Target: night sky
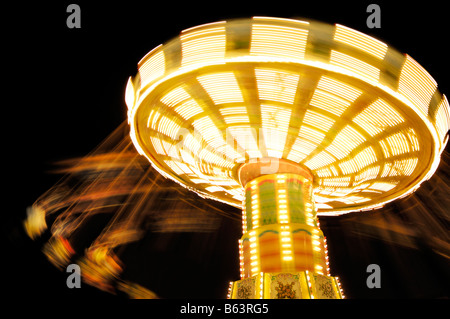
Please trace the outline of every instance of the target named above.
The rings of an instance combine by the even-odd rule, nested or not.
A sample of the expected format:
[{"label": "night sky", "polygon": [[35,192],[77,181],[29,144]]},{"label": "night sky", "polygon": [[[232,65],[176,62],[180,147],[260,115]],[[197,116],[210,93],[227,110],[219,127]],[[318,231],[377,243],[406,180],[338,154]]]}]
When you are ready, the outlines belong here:
[{"label": "night sky", "polygon": [[[450,95],[448,51],[448,13],[439,1],[404,2],[392,6],[392,1],[288,1],[259,1],[252,5],[238,1],[229,3],[212,1],[202,4],[188,2],[124,1],[71,1],[20,3],[3,11],[3,15],[12,18],[3,32],[8,45],[2,46],[8,57],[4,79],[8,86],[4,91],[3,106],[4,122],[3,187],[2,264],[8,268],[3,273],[3,289],[14,299],[31,299],[43,301],[72,298],[87,299],[116,299],[120,297],[108,294],[86,285],[77,290],[69,290],[65,284],[67,275],[53,267],[41,252],[42,245],[48,238],[48,233],[34,242],[26,236],[20,223],[26,217],[26,209],[43,193],[59,180],[60,176],[50,173],[56,161],[86,155],[126,119],[125,86],[129,76],[136,74],[138,61],[151,49],[177,35],[181,30],[197,25],[231,18],[250,17],[255,15],[292,18],[301,17],[332,23],[339,23],[376,37],[417,60],[436,80],[442,93]],[[434,230],[424,228],[420,236],[413,236],[414,245],[399,244],[392,234],[383,234],[381,228],[370,227],[372,222],[389,221],[377,211],[362,217],[351,214],[339,218],[323,218],[320,225],[328,239],[332,274],[340,276],[346,295],[350,298],[376,299],[381,298],[450,298],[449,255],[436,253],[436,247],[426,240]],[[218,248],[212,251],[207,265],[203,265],[201,256],[182,254],[183,244],[149,260],[141,256],[130,257],[130,263],[143,264],[167,277],[164,281],[144,274],[142,281],[164,298],[221,298],[225,296],[228,281],[238,279],[238,240],[241,227],[238,222],[224,218],[214,239]],[[392,204],[384,210],[388,216],[395,215],[396,222],[410,228],[421,218],[432,219],[448,230],[449,212],[439,207],[435,212],[431,203],[426,207],[427,214],[403,211],[418,201],[427,202],[428,198],[449,197],[448,186],[449,173],[448,162],[441,165],[439,191],[433,193],[432,185],[425,186],[419,197]],[[382,289],[368,289],[365,284],[367,264],[380,264],[382,271]],[[366,8],[371,2],[381,5],[381,29],[369,29],[366,25]],[[72,2],[81,6],[81,29],[68,29],[66,25],[66,8]],[[190,242],[208,240],[211,235],[181,234],[171,238],[172,242]],[[150,235],[132,249],[145,246],[145,240],[153,241]],[[188,276],[203,276],[197,285]],[[183,287],[178,288],[173,278],[178,276]],[[449,253],[448,238],[442,244]],[[423,228],[433,223],[424,221]],[[177,268],[169,265],[178,262]]]}]

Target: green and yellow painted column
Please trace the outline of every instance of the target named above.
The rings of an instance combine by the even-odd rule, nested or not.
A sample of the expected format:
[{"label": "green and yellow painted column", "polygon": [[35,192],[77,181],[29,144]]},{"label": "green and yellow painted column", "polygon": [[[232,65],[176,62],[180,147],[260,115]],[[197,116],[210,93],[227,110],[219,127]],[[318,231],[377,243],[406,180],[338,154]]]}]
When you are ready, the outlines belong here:
[{"label": "green and yellow painted column", "polygon": [[315,298],[336,299],[344,298],[337,278],[329,276],[329,266],[326,241],[319,226],[313,199],[313,176],[307,168],[287,161],[276,159],[268,159],[264,161],[256,161],[242,165],[239,170],[239,179],[245,190],[245,200],[243,204],[243,235],[239,241],[241,280],[230,283],[228,297],[234,299],[254,299],[258,298],[269,299],[311,299]]}]

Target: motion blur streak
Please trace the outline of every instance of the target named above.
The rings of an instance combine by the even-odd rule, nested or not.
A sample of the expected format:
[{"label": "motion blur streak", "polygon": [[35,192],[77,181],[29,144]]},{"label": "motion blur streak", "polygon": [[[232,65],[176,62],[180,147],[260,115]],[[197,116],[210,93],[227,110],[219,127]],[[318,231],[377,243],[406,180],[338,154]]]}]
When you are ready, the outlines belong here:
[{"label": "motion blur streak", "polygon": [[[54,171],[66,174],[54,187],[40,197],[28,210],[24,225],[29,237],[36,239],[50,227],[51,237],[43,248],[44,253],[53,264],[63,271],[68,264],[76,261],[80,266],[83,279],[86,283],[113,294],[124,293],[130,298],[158,298],[157,294],[141,285],[121,278],[124,267],[120,257],[127,243],[139,241],[144,232],[162,233],[181,232],[214,232],[220,222],[218,215],[235,220],[238,225],[241,220],[240,211],[231,208],[227,212],[205,201],[198,201],[195,194],[162,177],[143,160],[138,159],[129,139],[125,122],[95,150],[85,158],[68,160],[58,163],[64,167]],[[448,234],[450,197],[449,198],[450,156],[448,149],[442,153],[441,163],[435,175],[416,192],[375,211],[362,214],[348,214],[338,219],[324,216],[320,219],[322,227],[327,233],[332,245],[334,235],[342,244],[333,248],[337,254],[361,253],[355,240],[363,243],[365,238],[380,241],[393,250],[389,254],[393,263],[401,268],[407,279],[414,271],[406,271],[401,260],[394,253],[396,246],[416,251],[432,250],[433,254],[450,262],[450,239]],[[368,264],[373,262],[374,247],[363,247]],[[85,239],[88,233],[90,238],[94,232],[98,235],[88,244]],[[345,281],[346,275],[343,266],[341,278],[348,286],[353,281]],[[96,224],[85,222],[98,217]],[[118,147],[110,149],[117,142]],[[344,245],[347,240],[353,244]],[[339,258],[333,262],[339,264]],[[98,229],[91,228],[98,224]]]},{"label": "motion blur streak", "polygon": [[[92,152],[83,158],[60,161],[55,172],[63,175],[59,182],[37,199],[27,212],[27,218],[24,222],[25,229],[30,238],[35,239],[50,228],[51,237],[43,247],[43,251],[51,263],[63,271],[68,264],[75,262],[80,266],[83,280],[90,285],[111,293],[124,292],[131,298],[157,298],[156,294],[141,285],[119,278],[124,268],[120,256],[127,244],[138,241],[148,231],[161,233],[168,232],[211,232],[216,230],[220,221],[218,214],[240,221],[239,213],[227,212],[206,203],[199,206],[188,190],[177,186],[152,169],[146,160],[137,153],[129,137],[128,126],[125,121]],[[175,192],[177,200],[173,200]]]},{"label": "motion blur streak", "polygon": [[380,239],[392,245],[398,245],[416,249],[421,249],[424,245],[429,247],[436,253],[450,261],[450,244],[449,227],[450,213],[449,215],[450,199],[449,195],[450,175],[450,154],[446,150],[442,156],[441,164],[436,174],[413,195],[397,201],[383,210],[383,215],[376,213],[368,216],[359,222],[359,229],[355,230],[359,235],[372,237]]},{"label": "motion blur streak", "polygon": [[359,254],[359,259],[353,269],[349,269],[348,265],[343,262],[342,266],[338,265],[344,257],[333,259],[334,267],[341,271],[340,277],[343,284],[348,286],[349,298],[357,298],[361,296],[352,295],[352,291],[358,291],[357,283],[352,287],[355,272],[374,262],[380,263],[381,268],[385,275],[382,287],[385,291],[382,298],[395,298],[399,296],[403,298],[448,298],[449,294],[448,283],[450,276],[450,237],[449,233],[450,217],[449,211],[450,203],[450,155],[448,146],[442,154],[442,158],[439,168],[430,180],[422,185],[415,193],[391,203],[380,209],[366,214],[350,214],[342,216],[338,219],[329,217],[320,219],[322,227],[327,234],[328,242],[332,252],[340,256]]}]

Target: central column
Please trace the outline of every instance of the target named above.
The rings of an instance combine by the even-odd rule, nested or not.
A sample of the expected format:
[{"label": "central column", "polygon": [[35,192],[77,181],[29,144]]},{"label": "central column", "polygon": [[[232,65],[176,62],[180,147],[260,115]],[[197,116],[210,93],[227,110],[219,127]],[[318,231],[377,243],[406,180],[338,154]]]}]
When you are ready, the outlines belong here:
[{"label": "central column", "polygon": [[[230,298],[342,298],[338,283],[335,278],[329,276],[328,259],[325,239],[319,227],[313,200],[313,176],[307,168],[285,160],[270,158],[243,164],[238,171],[240,181],[245,190],[245,199],[243,205],[243,235],[239,241],[240,255],[240,270],[241,280],[230,284],[229,294]],[[326,290],[325,294],[321,294],[315,285],[318,280]]]}]

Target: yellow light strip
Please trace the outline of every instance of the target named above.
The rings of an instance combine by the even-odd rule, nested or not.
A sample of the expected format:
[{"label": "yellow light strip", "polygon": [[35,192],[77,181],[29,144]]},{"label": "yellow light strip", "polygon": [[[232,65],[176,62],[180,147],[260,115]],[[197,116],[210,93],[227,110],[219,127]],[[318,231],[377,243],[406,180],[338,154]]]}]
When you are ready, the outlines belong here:
[{"label": "yellow light strip", "polygon": [[391,176],[389,177],[396,176],[400,175],[402,174],[395,169],[394,168],[394,164],[389,162],[385,164],[381,175],[382,179],[384,177]]},{"label": "yellow light strip", "polygon": [[370,81],[377,82],[379,78],[380,70],[377,68],[363,61],[356,58],[334,50],[331,50],[330,63],[335,66],[341,67],[350,71],[356,73],[364,78],[366,78]]},{"label": "yellow light strip", "polygon": [[178,140],[178,133],[180,129],[179,125],[169,118],[165,116],[161,116],[161,118],[158,125],[158,131],[167,136],[168,136],[174,140]]},{"label": "yellow light strip", "polygon": [[399,175],[403,176],[407,176],[411,175],[416,167],[418,162],[418,158],[406,158],[408,159],[403,159],[394,161],[393,170]]},{"label": "yellow light strip", "polygon": [[342,82],[334,79],[327,76],[322,76],[317,86],[317,89],[331,93],[337,96],[350,102],[352,102],[358,98],[362,94],[361,90],[357,89],[352,86]]},{"label": "yellow light strip", "polygon": [[313,128],[309,127],[305,125],[302,125],[299,132],[299,136],[308,140],[318,145],[319,144],[321,143],[325,136],[326,135]]},{"label": "yellow light strip", "polygon": [[339,187],[337,186],[345,187],[349,186],[351,177],[336,177],[334,178],[324,178],[322,181],[322,185],[326,186]]},{"label": "yellow light strip", "polygon": [[150,127],[155,130],[157,129],[157,124],[159,119],[161,115],[158,111],[152,112],[154,111],[152,111],[149,116],[147,123],[147,127]]},{"label": "yellow light strip", "polygon": [[219,110],[224,119],[224,120],[228,125],[233,124],[245,124],[249,123],[249,118],[247,114],[247,110],[245,106],[242,106],[238,107],[230,107],[222,108]]},{"label": "yellow light strip", "polygon": [[173,107],[182,102],[186,100],[191,99],[191,97],[182,86],[179,86],[169,92],[163,96],[160,100],[162,102],[168,106]]},{"label": "yellow light strip", "polygon": [[336,275],[335,279],[339,289],[339,291],[341,295],[342,299],[346,299],[345,298],[343,291],[343,290],[339,281],[339,279]]},{"label": "yellow light strip", "polygon": [[359,170],[361,170],[367,166],[377,161],[377,157],[375,152],[372,146],[369,146],[357,154],[354,158]]},{"label": "yellow light strip", "polygon": [[252,35],[250,51],[250,55],[262,55],[273,56],[296,59],[304,59],[307,40],[308,30],[304,29],[300,29],[284,26],[279,26],[275,25],[254,23],[252,26]]},{"label": "yellow light strip", "polygon": [[233,72],[222,72],[218,73],[213,73],[199,76],[197,79],[207,92],[208,94],[216,105],[226,103],[243,102],[243,98],[242,93]]},{"label": "yellow light strip", "polygon": [[386,53],[388,46],[384,43],[372,37],[350,28],[346,27],[342,25],[336,24],[336,28],[334,38],[337,41],[351,46],[357,49],[361,50],[370,54],[379,59],[383,59]]},{"label": "yellow light strip", "polygon": [[223,27],[226,23],[226,21],[215,21],[217,22],[212,22],[199,25],[188,28],[181,31],[181,34],[185,36],[186,36],[190,35],[188,34],[197,35],[205,30],[206,30],[207,33],[207,30],[212,27],[212,29],[216,28],[217,27]]},{"label": "yellow light strip", "polygon": [[312,241],[313,249],[314,251],[319,252],[321,251],[320,245],[319,236],[315,235],[312,235]]},{"label": "yellow light strip", "polygon": [[154,148],[157,153],[163,155],[167,155],[164,149],[161,144],[161,140],[158,138],[151,136],[153,137],[150,137],[152,144]]},{"label": "yellow light strip", "polygon": [[233,284],[233,282],[229,282],[229,284],[227,294],[227,299],[231,299],[232,290]]},{"label": "yellow light strip", "polygon": [[291,108],[282,107],[274,105],[261,104],[261,120],[264,128],[272,128],[287,132],[290,120],[291,114]]},{"label": "yellow light strip", "polygon": [[340,199],[344,202],[348,204],[354,204],[366,202],[371,200],[372,199],[365,197],[361,196],[357,196],[355,195],[353,196],[348,196],[343,199]]},{"label": "yellow light strip", "polygon": [[227,128],[227,133],[230,132],[230,133],[239,145],[250,157],[257,158],[261,158],[262,156],[261,151],[260,153],[258,145],[255,139],[256,134],[256,130],[248,126],[233,126]]},{"label": "yellow light strip", "polygon": [[264,141],[266,148],[267,156],[275,158],[281,158],[283,154],[287,135],[287,131],[284,132],[276,129],[270,128],[263,128],[260,132],[262,131],[264,137]]},{"label": "yellow light strip", "polygon": [[259,227],[260,212],[261,207],[260,209],[259,198],[258,189],[257,187],[255,188],[251,188],[251,193],[252,213],[252,223],[253,229],[255,229]]},{"label": "yellow light strip", "polygon": [[259,271],[260,273],[259,256],[259,250],[258,239],[255,231],[251,231],[249,232],[250,240],[250,255],[251,263],[250,261],[251,271],[251,276],[256,275]]},{"label": "yellow light strip", "polygon": [[307,27],[309,26],[309,22],[296,19],[281,18],[277,17],[261,16],[254,16],[252,19],[255,21],[261,20],[266,21],[270,21],[282,23],[289,23],[289,25],[296,25],[296,27],[300,27],[302,28]]},{"label": "yellow light strip", "polygon": [[159,46],[155,48],[146,55],[139,63],[139,73],[141,81],[141,88],[145,87],[148,84],[152,82],[165,74],[165,58],[164,53],[161,49],[163,45],[159,45]]},{"label": "yellow light strip", "polygon": [[361,171],[360,173],[355,176],[355,183],[357,183],[359,185],[369,180],[374,179],[376,178],[379,172],[380,168],[379,166],[373,166]]},{"label": "yellow light strip", "polygon": [[404,118],[390,105],[382,99],[378,99],[372,103],[354,118],[352,120],[372,136],[374,136],[384,131],[386,128],[395,126],[403,122],[404,122]]},{"label": "yellow light strip", "polygon": [[262,272],[260,272],[259,278],[260,276],[259,289],[259,294],[260,294],[259,298],[262,299],[263,299],[264,295],[264,273]]},{"label": "yellow light strip", "polygon": [[192,124],[197,131],[202,137],[210,145],[214,148],[217,148],[225,144],[225,142],[222,137],[221,133],[209,116],[205,116],[192,122]]},{"label": "yellow light strip", "polygon": [[325,168],[317,170],[315,172],[318,176],[322,178],[329,177],[333,176],[333,175],[332,171],[328,168]]},{"label": "yellow light strip", "polygon": [[[292,236],[291,231],[289,225],[281,225],[280,228],[281,228],[280,235],[280,240],[281,256],[282,260],[285,264],[285,269],[289,267],[287,266],[293,262],[293,257]],[[285,263],[288,262],[287,264]]]},{"label": "yellow light strip", "polygon": [[397,185],[396,183],[380,182],[375,182],[367,188],[371,189],[378,190],[387,192],[396,187]]},{"label": "yellow light strip", "polygon": [[303,164],[312,170],[328,165],[332,163],[336,160],[331,154],[326,151],[322,151],[306,162]]},{"label": "yellow light strip", "polygon": [[420,108],[425,116],[428,112],[428,106],[432,96],[437,88],[437,83],[423,67],[407,54],[406,59],[401,72],[399,80],[398,92],[404,95]]},{"label": "yellow light strip", "polygon": [[195,64],[201,64],[216,61],[220,61],[224,59],[225,55],[226,38],[225,33],[225,26],[219,26],[217,27],[204,28],[197,31],[186,31],[180,35],[182,51],[182,67],[183,67]]},{"label": "yellow light strip", "polygon": [[199,104],[194,100],[190,99],[176,107],[175,110],[183,119],[187,121],[188,120],[194,116],[199,114],[203,112],[203,110]]},{"label": "yellow light strip", "polygon": [[341,169],[341,170],[345,175],[354,173],[358,171],[358,164],[355,158],[352,158],[348,160],[340,163],[338,165]]},{"label": "yellow light strip", "polygon": [[241,163],[246,160],[244,154],[241,154],[236,151],[233,146],[232,146],[228,144],[224,144],[216,149],[217,152],[222,155],[236,163]]},{"label": "yellow light strip", "polygon": [[409,128],[405,133],[410,143],[411,151],[418,151],[420,150],[420,146],[415,130],[411,128]]},{"label": "yellow light strip", "polygon": [[407,138],[403,133],[399,132],[389,136],[385,139],[383,140],[387,142],[387,143],[389,147],[389,154],[390,156],[394,156],[406,153],[408,153],[410,150],[409,142]]},{"label": "yellow light strip", "polygon": [[187,148],[189,150],[194,154],[198,154],[201,148],[201,136],[198,134],[195,136],[190,133],[184,136],[183,137],[183,148]]},{"label": "yellow light strip", "polygon": [[164,149],[166,154],[171,157],[176,159],[181,160],[179,157],[177,146],[164,140],[161,140],[161,143]]},{"label": "yellow light strip", "polygon": [[310,292],[311,299],[315,299],[313,292],[311,281],[311,279],[309,275],[309,271],[305,271],[306,276],[309,289],[309,294]]},{"label": "yellow light strip", "polygon": [[323,267],[319,264],[316,264],[314,265],[315,273],[322,275],[324,275]]},{"label": "yellow light strip", "polygon": [[343,129],[341,130],[333,141],[325,150],[332,154],[339,159],[341,159],[348,155],[354,148],[365,141],[365,139],[359,132],[349,125],[348,125]]},{"label": "yellow light strip", "polygon": [[314,197],[312,197],[311,200],[311,202],[306,202],[305,205],[305,210],[306,224],[312,227],[315,227],[314,221],[315,219],[316,213],[314,205]]},{"label": "yellow light strip", "polygon": [[247,232],[247,219],[246,215],[247,217],[246,205],[244,201],[243,200],[242,208],[243,206],[242,223],[242,230],[243,234],[246,234]]},{"label": "yellow light strip", "polygon": [[436,116],[436,126],[442,141],[444,138],[450,128],[450,109],[448,101],[446,96],[444,94],[441,101],[438,106]]},{"label": "yellow light strip", "polygon": [[313,143],[307,140],[298,137],[295,141],[287,157],[288,159],[293,161],[295,162],[299,162],[302,160],[316,148],[318,144]]},{"label": "yellow light strip", "polygon": [[210,192],[216,192],[223,191],[225,190],[221,187],[217,186],[213,185],[215,186],[209,186],[204,189]]},{"label": "yellow light strip", "polygon": [[136,96],[135,97],[136,91],[137,90],[135,90],[132,77],[129,77],[127,83],[125,93],[125,101],[128,108],[129,109],[133,107],[135,102]]},{"label": "yellow light strip", "polygon": [[316,205],[317,208],[324,209],[332,209],[333,207],[327,204],[325,204],[321,202],[317,202]]},{"label": "yellow light strip", "polygon": [[335,188],[334,191],[329,194],[330,196],[334,196],[334,199],[338,201],[344,201],[345,203],[345,198],[354,191],[352,190],[354,189],[346,187],[348,188]]},{"label": "yellow light strip", "polygon": [[226,107],[222,108],[219,110],[222,115],[223,116],[238,115],[242,115],[247,114],[247,108],[244,106],[238,106],[236,107]]},{"label": "yellow light strip", "polygon": [[328,93],[319,89],[316,89],[312,98],[311,97],[310,105],[321,109],[331,113],[337,116],[339,116],[350,106],[350,102],[339,97],[333,94]]},{"label": "yellow light strip", "polygon": [[182,163],[173,161],[171,160],[164,160],[164,161],[176,174],[181,175],[188,174],[192,174],[192,173],[186,165]]},{"label": "yellow light strip", "polygon": [[205,179],[196,178],[194,179],[190,179],[190,181],[196,184],[205,184],[209,183],[209,181]]},{"label": "yellow light strip", "polygon": [[[328,132],[331,127],[334,123],[335,121],[332,119],[324,115],[314,111],[308,110],[307,109],[304,116],[303,123],[321,130],[324,132]],[[317,123],[321,123],[320,127],[317,127]]]},{"label": "yellow light strip", "polygon": [[335,169],[335,165],[334,167],[333,165],[329,167],[331,171],[332,171],[334,176],[338,176],[339,174],[336,168]]},{"label": "yellow light strip", "polygon": [[288,207],[286,200],[282,200],[280,199],[280,195],[286,195],[285,183],[285,179],[284,175],[277,175],[277,182],[275,186],[276,192],[275,196],[277,197],[277,215],[278,223],[282,224],[286,224],[290,222],[290,218],[289,213],[287,206]]},{"label": "yellow light strip", "polygon": [[261,119],[263,126],[262,130],[259,131],[263,133],[263,136],[266,147],[267,152],[269,157],[281,158],[284,150],[290,119],[291,114],[291,110],[287,108],[275,106],[265,105],[261,105]]},{"label": "yellow light strip", "polygon": [[210,151],[206,149],[202,149],[199,154],[199,157],[205,161],[205,162],[213,164],[223,168],[231,169],[234,165],[234,163],[230,161],[225,159],[224,157]]},{"label": "yellow light strip", "polygon": [[323,239],[324,243],[325,253],[325,259],[326,271],[326,275],[329,276],[330,276],[330,272],[329,261],[327,243],[325,236]]},{"label": "yellow light strip", "polygon": [[273,70],[269,69],[255,68],[255,74],[257,83],[259,98],[261,100],[276,101],[291,104],[294,102],[295,94],[296,93],[299,80],[299,74],[285,71]]},{"label": "yellow light strip", "polygon": [[238,124],[244,124],[249,123],[249,117],[246,115],[234,115],[230,116],[224,117],[224,121],[229,125]]}]

